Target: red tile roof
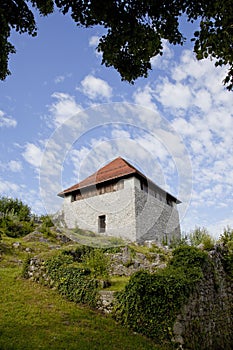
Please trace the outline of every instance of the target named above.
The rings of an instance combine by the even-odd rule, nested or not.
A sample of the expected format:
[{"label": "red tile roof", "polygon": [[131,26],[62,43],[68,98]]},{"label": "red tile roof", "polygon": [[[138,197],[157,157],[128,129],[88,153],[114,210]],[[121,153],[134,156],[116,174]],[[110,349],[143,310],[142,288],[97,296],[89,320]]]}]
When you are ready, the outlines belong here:
[{"label": "red tile roof", "polygon": [[127,175],[139,173],[137,169],[135,168],[122,158],[118,157],[103,167],[99,169],[99,170],[82,181],[66,189],[60,193],[59,192],[59,196],[63,196],[63,194],[69,193],[75,191],[75,190],[87,187],[94,185],[111,180],[115,179],[120,178]]},{"label": "red tile roof", "polygon": [[[99,170],[82,181],[64,190],[57,195],[63,198],[65,194],[71,193],[77,190],[92,186],[108,181],[122,178],[126,176],[135,174],[141,176],[139,177],[145,179],[159,188],[157,185],[156,185],[143,174],[121,157],[118,157],[103,167],[99,169]],[[172,197],[177,200],[177,203],[181,203],[173,195]],[[166,191],[161,189],[164,193]]]}]

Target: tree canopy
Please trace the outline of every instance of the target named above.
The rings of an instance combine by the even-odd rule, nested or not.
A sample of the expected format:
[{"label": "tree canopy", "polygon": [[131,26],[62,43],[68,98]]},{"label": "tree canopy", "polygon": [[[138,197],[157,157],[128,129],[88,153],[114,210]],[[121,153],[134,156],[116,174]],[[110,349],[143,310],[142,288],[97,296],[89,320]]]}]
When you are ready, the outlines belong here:
[{"label": "tree canopy", "polygon": [[228,66],[228,72],[223,82],[228,90],[233,90],[233,0],[110,0],[0,0],[0,79],[4,80],[10,73],[8,66],[9,55],[15,52],[15,48],[9,40],[12,29],[22,34],[26,31],[29,35],[36,36],[37,28],[32,10],[34,6],[42,16],[46,16],[54,11],[56,6],[64,14],[70,14],[78,26],[90,27],[100,25],[106,28],[106,34],[101,37],[97,49],[103,53],[102,64],[114,67],[120,74],[122,79],[132,83],[139,77],[147,77],[151,65],[150,61],[152,57],[163,53],[162,39],[166,39],[169,43],[182,46],[186,39],[180,30],[179,23],[181,16],[185,15],[189,22],[199,21],[199,29],[193,33],[193,49],[198,60],[205,58],[215,59],[215,66]]}]

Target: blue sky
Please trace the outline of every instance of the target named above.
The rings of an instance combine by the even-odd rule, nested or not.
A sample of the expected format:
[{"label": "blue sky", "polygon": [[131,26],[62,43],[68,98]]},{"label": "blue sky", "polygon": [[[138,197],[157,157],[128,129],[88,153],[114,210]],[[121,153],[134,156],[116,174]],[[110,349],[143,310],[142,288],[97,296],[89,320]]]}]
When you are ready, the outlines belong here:
[{"label": "blue sky", "polygon": [[232,139],[233,117],[233,96],[221,84],[225,72],[224,68],[215,68],[214,63],[208,60],[197,62],[193,56],[189,42],[181,48],[175,48],[164,42],[164,56],[151,59],[153,68],[147,79],[140,78],[132,85],[121,81],[119,74],[113,69],[101,66],[101,55],[95,51],[99,36],[104,32],[101,28],[83,29],[77,28],[69,17],[56,13],[46,18],[37,17],[38,35],[35,39],[25,35],[12,34],[12,40],[17,50],[17,54],[11,56],[10,63],[11,76],[4,82],[0,82],[0,194],[20,198],[31,206],[34,212],[42,213],[46,210],[53,211],[58,209],[63,201],[55,195],[63,188],[72,185],[119,155],[125,157],[158,184],[181,199],[180,212],[182,230],[188,232],[196,226],[205,226],[211,234],[218,236],[227,225],[233,226],[233,200],[232,196],[233,174],[233,143]]}]

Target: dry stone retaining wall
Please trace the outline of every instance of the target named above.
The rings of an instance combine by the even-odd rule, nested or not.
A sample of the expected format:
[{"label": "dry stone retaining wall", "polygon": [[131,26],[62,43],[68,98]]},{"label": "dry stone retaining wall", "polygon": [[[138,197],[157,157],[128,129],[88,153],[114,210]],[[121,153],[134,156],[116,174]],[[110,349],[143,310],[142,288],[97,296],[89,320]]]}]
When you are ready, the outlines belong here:
[{"label": "dry stone retaining wall", "polygon": [[173,328],[174,336],[174,341],[180,344],[180,348],[184,349],[201,350],[233,350],[233,283],[226,274],[223,268],[221,254],[215,250],[209,253],[213,264],[211,268],[205,272],[204,278],[197,285],[194,291],[186,304],[182,308],[177,318]]},{"label": "dry stone retaining wall", "polygon": [[[209,254],[212,260],[212,264],[205,273],[204,277],[196,286],[188,301],[181,309],[173,326],[173,341],[178,344],[178,349],[191,350],[232,350],[233,338],[233,284],[231,279],[226,274],[223,267],[221,253],[216,250],[212,250]],[[28,271],[28,277],[35,281],[42,282],[49,285],[51,282],[46,273],[43,260],[35,257],[30,260]],[[101,310],[108,313],[111,312],[114,299],[114,293],[102,290],[99,295],[99,301],[97,307]],[[147,266],[149,263],[144,255],[139,253],[137,259],[139,266],[134,266],[135,269],[128,267],[128,272],[126,272],[126,266],[123,266],[122,272],[117,274],[126,275],[130,275],[141,266],[146,269],[151,269]],[[130,256],[129,250],[125,249],[122,253],[113,255],[115,262],[112,266],[113,274],[116,269],[118,262],[127,262]],[[161,262],[155,262],[161,267]]]}]

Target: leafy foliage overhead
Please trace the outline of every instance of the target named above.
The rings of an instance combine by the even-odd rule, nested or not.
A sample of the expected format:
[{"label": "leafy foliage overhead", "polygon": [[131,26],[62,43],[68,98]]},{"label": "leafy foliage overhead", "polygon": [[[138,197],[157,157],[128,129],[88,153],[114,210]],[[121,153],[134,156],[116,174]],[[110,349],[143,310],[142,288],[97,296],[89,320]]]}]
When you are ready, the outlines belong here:
[{"label": "leafy foliage overhead", "polygon": [[90,27],[96,25],[102,25],[107,31],[100,40],[98,48],[103,54],[102,63],[108,66],[113,66],[120,74],[122,79],[132,83],[140,76],[147,77],[148,71],[151,67],[150,58],[163,52],[162,39],[166,39],[170,43],[183,45],[185,38],[179,29],[179,19],[184,14],[189,22],[199,21],[199,29],[193,34],[194,49],[197,59],[210,58],[215,58],[215,66],[222,66],[227,65],[229,69],[224,81],[228,90],[233,90],[233,5],[232,0],[179,0],[175,1],[153,0],[33,0],[0,0],[0,77],[3,81],[10,73],[8,67],[8,55],[15,52],[15,48],[9,41],[10,34],[12,29],[22,33],[26,32],[32,36],[36,36],[36,23],[30,7],[36,7],[41,15],[45,16],[54,11],[55,5],[64,14],[70,14],[78,26]]}]

